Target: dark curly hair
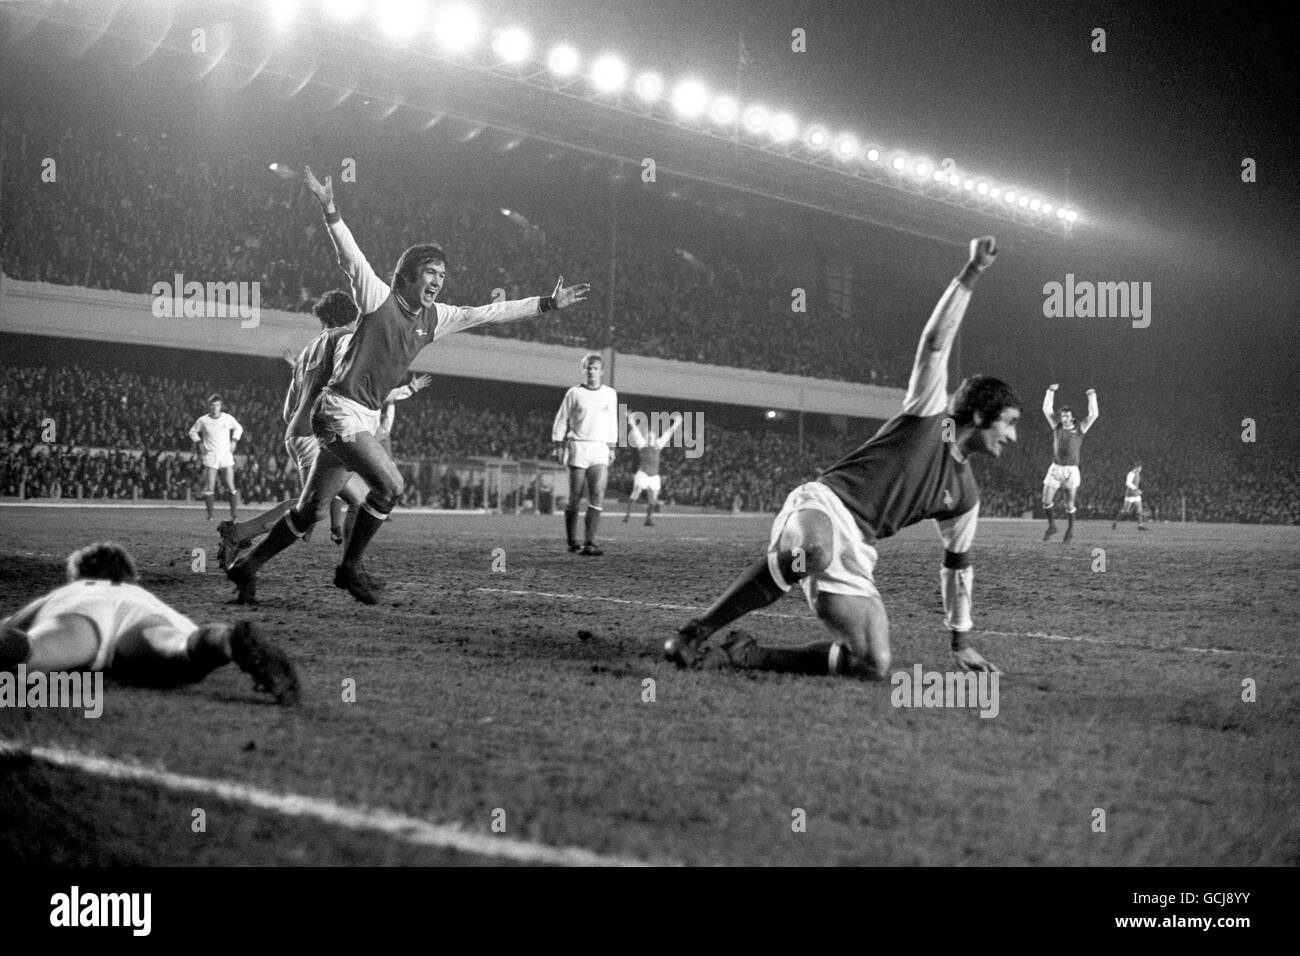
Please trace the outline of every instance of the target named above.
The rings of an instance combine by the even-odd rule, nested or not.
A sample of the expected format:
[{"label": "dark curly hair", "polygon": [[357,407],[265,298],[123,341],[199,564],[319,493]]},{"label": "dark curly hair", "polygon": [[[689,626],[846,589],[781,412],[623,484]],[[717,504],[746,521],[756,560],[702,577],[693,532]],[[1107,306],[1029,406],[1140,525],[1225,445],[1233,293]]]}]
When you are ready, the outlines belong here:
[{"label": "dark curly hair", "polygon": [[69,582],[80,580],[108,580],[116,584],[134,582],[137,578],[136,566],[130,554],[119,544],[112,542],[99,542],[82,548],[69,555],[65,566]]},{"label": "dark curly hair", "polygon": [[349,292],[341,289],[332,289],[323,294],[313,306],[312,311],[325,328],[336,328],[345,326],[356,320],[359,311]]},{"label": "dark curly hair", "polygon": [[999,418],[1006,408],[1022,409],[1022,403],[1012,389],[1003,381],[992,376],[976,375],[964,380],[952,399],[951,412],[956,426],[961,427],[973,424],[977,412],[982,420],[982,427],[987,427]]}]

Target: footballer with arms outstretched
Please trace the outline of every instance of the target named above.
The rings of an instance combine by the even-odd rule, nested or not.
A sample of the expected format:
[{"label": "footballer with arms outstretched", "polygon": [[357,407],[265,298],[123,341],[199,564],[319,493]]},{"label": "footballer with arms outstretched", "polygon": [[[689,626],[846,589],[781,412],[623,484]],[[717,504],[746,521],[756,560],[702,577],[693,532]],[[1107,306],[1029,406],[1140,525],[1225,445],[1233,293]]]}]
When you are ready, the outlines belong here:
[{"label": "footballer with arms outstretched", "polygon": [[1044,533],[1044,542],[1056,532],[1053,509],[1056,492],[1063,487],[1066,492],[1067,529],[1061,543],[1069,543],[1072,538],[1076,508],[1076,497],[1080,482],[1079,458],[1083,437],[1099,417],[1096,389],[1087,389],[1088,417],[1076,424],[1072,408],[1063,404],[1057,415],[1053,412],[1054,396],[1060,385],[1053,383],[1045,393],[1042,410],[1053,430],[1053,461],[1044,479],[1043,492],[1043,506],[1047,514],[1048,526]]},{"label": "footballer with arms outstretched", "polygon": [[329,503],[356,474],[369,486],[333,580],[361,603],[375,604],[384,583],[364,569],[363,558],[367,547],[405,490],[401,473],[376,436],[385,399],[399,383],[420,351],[438,338],[483,324],[510,322],[583,302],[590,287],[584,283],[563,288],[559,282],[551,295],[474,307],[449,306],[435,301],[446,277],[446,256],[439,244],[425,243],[409,247],[401,254],[391,277],[391,287],[375,274],[337,210],[330,176],[322,183],[305,167],[305,181],[322,208],[339,264],[347,275],[360,316],[355,331],[312,409],[312,429],[321,447],[301,497],[259,544],[232,563],[226,572],[244,602],[255,598],[255,575],[263,565],[299,539],[324,516]]},{"label": "footballer with arms outstretched", "polygon": [[[602,385],[603,361],[600,353],[588,353],[582,360],[584,382],[567,390],[553,423],[552,437],[555,459],[569,467],[569,496],[564,513],[566,537],[569,551],[588,556],[601,556],[604,551],[595,543],[610,466],[617,443],[617,393],[609,385]],[[578,511],[584,492],[587,498],[583,544],[577,541]]]},{"label": "footballer with arms outstretched", "polygon": [[871,439],[788,496],[772,527],[767,554],[744,572],[704,614],[688,622],[664,645],[667,658],[685,667],[699,660],[707,637],[741,616],[772,604],[799,583],[815,613],[829,631],[829,640],[794,648],[764,647],[743,631],[734,630],[708,658],[725,666],[809,674],[845,673],[873,679],[884,678],[891,662],[888,617],[872,576],[877,556],[875,542],[923,519],[933,519],[945,549],[941,569],[941,594],[955,662],[962,670],[997,671],[970,644],[973,571],[970,556],[979,510],[979,489],[969,460],[974,453],[999,457],[1005,445],[1015,441],[1021,402],[1005,382],[985,375],[967,378],[949,402],[946,392],[948,358],[978,276],[994,262],[997,247],[992,236],[972,240],[969,261],[943,294],[924,328],[901,413],[886,423]]},{"label": "footballer with arms outstretched", "polygon": [[[638,468],[634,476],[632,491],[628,499],[624,522],[629,523],[633,503],[644,493],[647,499],[647,508],[644,526],[653,526],[652,516],[657,504],[661,486],[659,467],[661,452],[670,442],[674,434],[683,424],[683,416],[675,412],[671,417],[671,426],[656,438],[642,432],[634,423],[629,437],[630,443],[636,448],[638,457]],[[652,432],[654,426],[647,426]]]},{"label": "footballer with arms outstretched", "polygon": [[23,665],[28,672],[89,670],[105,672],[124,682],[153,686],[176,686],[199,681],[212,671],[231,662],[253,677],[255,689],[270,692],[279,704],[292,705],[299,701],[299,682],[291,661],[279,648],[261,636],[252,622],[214,623],[199,626],[138,585],[134,560],[120,545],[108,542],[90,545],[71,554],[66,563],[68,583],[35,600],[0,623],[0,672]]},{"label": "footballer with arms outstretched", "polygon": [[[323,294],[312,309],[323,325],[323,331],[297,355],[287,351],[286,356],[292,367],[292,377],[284,402],[283,417],[286,424],[285,447],[298,469],[301,489],[305,489],[320,446],[311,429],[311,412],[317,397],[328,382],[347,347],[358,312],[350,294],[339,288]],[[296,504],[297,498],[282,502],[244,522],[226,521],[219,524],[218,566],[224,569],[257,538],[266,533]],[[330,503],[331,539],[337,544],[343,544],[368,490],[361,478],[354,474]],[[385,422],[390,429],[393,403],[409,398],[432,381],[432,375],[423,375],[391,391],[385,399]],[[341,512],[341,506],[345,502],[350,506],[345,527]],[[310,540],[310,530],[303,539]]]}]

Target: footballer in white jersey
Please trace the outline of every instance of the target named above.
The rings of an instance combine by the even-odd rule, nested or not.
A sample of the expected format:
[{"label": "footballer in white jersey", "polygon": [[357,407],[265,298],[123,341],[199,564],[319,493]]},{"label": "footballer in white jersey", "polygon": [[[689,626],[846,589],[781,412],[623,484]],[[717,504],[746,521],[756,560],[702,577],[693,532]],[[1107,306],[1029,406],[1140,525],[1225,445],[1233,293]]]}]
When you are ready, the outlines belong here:
[{"label": "footballer in white jersey", "polygon": [[197,624],[136,584],[137,576],[133,559],[119,544],[99,543],[78,550],[68,557],[66,568],[69,583],[46,594],[0,622],[0,671],[20,669],[19,674],[101,670],[124,682],[154,686],[174,686],[200,681],[211,671],[232,662],[254,678],[255,688],[271,693],[280,704],[291,705],[299,701],[299,684],[293,665],[281,650],[261,636],[252,622]]},{"label": "footballer in white jersey", "polygon": [[[610,464],[618,441],[617,395],[614,389],[601,383],[603,361],[599,353],[590,353],[582,359],[584,382],[568,390],[554,420],[552,434],[555,458],[569,467],[569,496],[565,511],[565,528],[569,551],[591,556],[603,554],[596,541]],[[588,502],[585,520],[585,540],[581,545],[577,540],[578,508],[585,492]]]},{"label": "footballer in white jersey", "polygon": [[209,412],[197,420],[189,431],[189,436],[196,444],[196,452],[203,464],[205,488],[203,495],[208,521],[214,520],[214,503],[217,473],[221,472],[230,495],[229,501],[232,521],[236,519],[239,499],[234,480],[234,447],[243,435],[243,428],[234,417],[222,410],[222,398],[214,393],[207,398]]}]

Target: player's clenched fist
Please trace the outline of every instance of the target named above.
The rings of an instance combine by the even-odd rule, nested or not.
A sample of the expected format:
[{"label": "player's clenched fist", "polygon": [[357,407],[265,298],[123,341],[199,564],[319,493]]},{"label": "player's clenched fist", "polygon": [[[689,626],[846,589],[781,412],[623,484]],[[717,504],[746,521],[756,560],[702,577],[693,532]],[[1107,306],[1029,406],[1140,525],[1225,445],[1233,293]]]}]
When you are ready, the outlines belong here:
[{"label": "player's clenched fist", "polygon": [[990,235],[972,240],[970,247],[970,260],[972,265],[981,272],[989,267],[997,256],[996,239]]}]

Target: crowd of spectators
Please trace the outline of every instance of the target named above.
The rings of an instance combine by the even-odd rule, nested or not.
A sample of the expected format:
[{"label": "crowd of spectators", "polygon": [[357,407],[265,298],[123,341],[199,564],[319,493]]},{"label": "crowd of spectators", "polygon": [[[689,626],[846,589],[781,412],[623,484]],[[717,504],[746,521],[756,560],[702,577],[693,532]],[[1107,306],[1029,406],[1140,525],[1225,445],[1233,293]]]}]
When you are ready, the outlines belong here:
[{"label": "crowd of spectators", "polygon": [[[298,478],[282,445],[281,388],[267,384],[172,377],[75,364],[9,366],[0,381],[0,493],[6,496],[131,499],[198,499],[201,476],[186,432],[205,408],[204,396],[216,390],[245,429],[238,450],[237,484],[246,501],[277,502],[298,493]],[[1283,444],[1243,442],[1237,429],[1203,427],[1195,449],[1184,430],[1167,428],[1155,420],[1120,412],[1099,423],[1084,443],[1079,509],[1083,518],[1110,518],[1119,507],[1125,473],[1141,458],[1145,507],[1159,520],[1187,520],[1300,524],[1300,467]],[[864,421],[845,435],[807,434],[801,444],[796,435],[773,427],[728,428],[705,420],[701,455],[692,458],[671,445],[662,458],[666,502],[722,510],[775,511],[793,486],[811,478],[872,432]],[[438,474],[437,489],[413,485],[403,504],[465,505],[459,493],[468,473],[456,464],[472,457],[548,460],[553,408],[491,409],[423,394],[399,404],[392,439],[395,455],[406,467]],[[1051,452],[1047,424],[1023,419],[1019,444],[996,461],[976,459],[983,515],[1018,516],[1034,512]],[[621,448],[611,472],[610,490],[617,497],[629,492],[637,455]]]},{"label": "crowd of spectators", "polygon": [[[405,246],[434,237],[446,241],[449,258],[445,300],[470,304],[489,301],[497,288],[511,298],[549,292],[559,271],[594,283],[588,306],[474,333],[600,348],[610,342],[609,296],[613,295],[616,345],[623,353],[900,387],[910,363],[910,350],[887,349],[868,332],[880,317],[862,310],[851,316],[832,306],[830,289],[816,262],[799,260],[800,237],[764,232],[764,247],[746,251],[721,227],[705,248],[683,249],[657,229],[639,229],[637,217],[629,216],[615,243],[613,288],[609,288],[610,234],[600,210],[530,210],[530,218],[504,215],[490,183],[466,184],[454,192],[375,169],[359,182],[339,187],[345,218],[376,270],[384,276]],[[254,144],[227,143],[218,151],[161,128],[119,128],[100,120],[62,123],[18,112],[0,121],[5,148],[0,269],[13,278],[143,294],[178,273],[198,281],[257,281],[262,307],[305,311],[319,294],[342,283],[323,225],[297,182],[278,179],[256,162]],[[34,175],[47,157],[56,160],[54,183]],[[792,312],[792,289],[804,289],[807,312]]]}]

